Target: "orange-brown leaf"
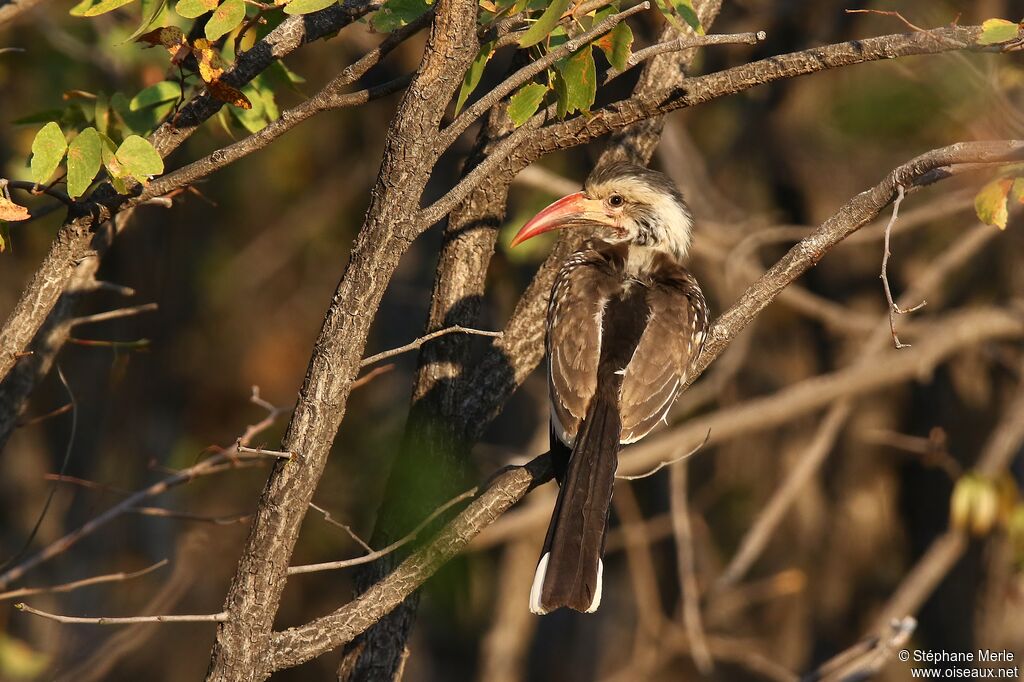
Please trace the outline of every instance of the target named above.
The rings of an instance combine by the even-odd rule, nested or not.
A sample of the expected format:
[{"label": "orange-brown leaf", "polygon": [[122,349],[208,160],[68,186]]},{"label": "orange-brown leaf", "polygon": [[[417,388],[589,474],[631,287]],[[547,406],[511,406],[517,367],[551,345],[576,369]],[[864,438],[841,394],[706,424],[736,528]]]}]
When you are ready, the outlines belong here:
[{"label": "orange-brown leaf", "polygon": [[214,98],[218,100],[246,110],[251,109],[252,105],[248,98],[239,90],[219,80],[215,80],[206,84],[209,92]]},{"label": "orange-brown leaf", "polygon": [[30,218],[30,214],[27,208],[16,204],[0,194],[0,220],[14,222],[26,220]]},{"label": "orange-brown leaf", "polygon": [[172,64],[179,64],[187,57],[191,50],[187,40],[180,28],[169,26],[156,29],[141,35],[135,41],[147,43],[151,46],[162,46],[170,53]]}]

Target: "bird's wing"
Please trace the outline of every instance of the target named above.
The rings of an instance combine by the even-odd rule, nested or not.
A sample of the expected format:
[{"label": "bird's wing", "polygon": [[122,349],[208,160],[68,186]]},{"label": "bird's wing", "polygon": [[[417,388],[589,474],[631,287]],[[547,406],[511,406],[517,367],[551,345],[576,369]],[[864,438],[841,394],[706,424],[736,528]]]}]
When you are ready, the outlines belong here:
[{"label": "bird's wing", "polygon": [[583,250],[573,254],[562,267],[554,284],[547,314],[547,332],[548,370],[553,429],[557,437],[564,443],[571,446],[596,389],[602,337],[602,315],[614,282],[607,269],[607,260],[595,251]]},{"label": "bird's wing", "polygon": [[622,425],[621,443],[632,443],[646,435],[664,418],[686,381],[687,377],[703,346],[708,320],[707,307],[702,293],[694,278],[680,267],[673,277],[655,284],[648,290],[647,299],[650,315],[645,329],[624,374],[620,395],[620,409]]}]

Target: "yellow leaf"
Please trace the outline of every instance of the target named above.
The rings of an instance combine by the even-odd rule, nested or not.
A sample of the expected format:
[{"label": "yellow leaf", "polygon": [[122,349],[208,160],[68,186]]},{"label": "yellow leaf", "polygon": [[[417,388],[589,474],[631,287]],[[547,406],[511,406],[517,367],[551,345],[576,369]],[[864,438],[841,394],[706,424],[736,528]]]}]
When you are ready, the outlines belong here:
[{"label": "yellow leaf", "polygon": [[1003,178],[993,181],[982,188],[975,197],[975,207],[978,218],[983,222],[990,225],[994,225],[1002,229],[1006,228],[1008,215],[1007,200],[1008,195],[1014,183],[1012,179]]}]

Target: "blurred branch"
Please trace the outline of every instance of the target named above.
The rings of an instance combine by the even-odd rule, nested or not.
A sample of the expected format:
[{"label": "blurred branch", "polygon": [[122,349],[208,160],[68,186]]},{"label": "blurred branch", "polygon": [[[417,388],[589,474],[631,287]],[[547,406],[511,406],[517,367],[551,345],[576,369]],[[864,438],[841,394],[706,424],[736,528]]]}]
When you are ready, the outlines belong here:
[{"label": "blurred branch", "polygon": [[701,601],[697,577],[693,544],[693,535],[690,522],[687,498],[687,462],[681,461],[670,470],[670,503],[675,539],[683,623],[690,643],[694,661],[702,675],[707,676],[714,670],[714,663],[707,644],[701,619],[700,605]]},{"label": "blurred branch", "polygon": [[[902,582],[878,615],[873,630],[884,631],[889,620],[900,614],[911,614],[916,613],[965,552],[968,544],[968,537],[961,530],[951,529],[935,540]],[[1007,470],[1020,453],[1024,442],[1024,382],[1018,384],[1013,400],[1004,408],[1001,419],[992,432],[972,470],[986,478],[995,478]]]},{"label": "blurred branch", "polygon": [[53,586],[32,588],[22,588],[0,593],[0,601],[4,601],[17,598],[42,594],[70,592],[84,587],[113,582],[120,582],[140,577],[167,565],[168,560],[164,559],[136,572],[119,572],[97,576]]},{"label": "blurred branch", "polygon": [[852,411],[852,403],[848,400],[843,400],[831,408],[821,423],[811,443],[798,459],[797,464],[774,493],[768,503],[759,513],[753,524],[744,535],[736,552],[714,586],[716,592],[734,584],[747,572],[767,545],[775,531],[812,476],[816,473],[834,446],[835,441]]},{"label": "blurred branch", "polygon": [[5,24],[11,23],[21,15],[41,3],[45,0],[3,0],[0,4],[0,30],[3,30]]},{"label": "blurred branch", "polygon": [[[629,666],[637,679],[649,679],[651,666],[659,646],[666,619],[663,612],[663,603],[658,584],[658,576],[654,561],[648,528],[632,485],[618,486],[612,501],[625,538],[622,547],[625,553],[634,599],[633,609],[636,621],[633,649]],[[608,554],[606,549],[605,560]]]},{"label": "blurred branch", "polygon": [[898,649],[903,648],[909,641],[917,626],[917,621],[912,617],[908,616],[901,619],[893,619],[885,632],[867,638],[827,661],[814,671],[803,677],[801,682],[857,682],[873,678],[893,657]]},{"label": "blurred branch", "polygon": [[[237,460],[245,456],[237,451],[238,444],[246,444],[259,433],[272,425],[281,411],[270,404],[267,416],[258,423],[248,426],[240,439],[235,444],[193,466],[172,474],[162,480],[135,492],[81,526],[48,545],[30,557],[0,574],[0,587],[5,587],[38,565],[62,553],[81,540],[121,515],[130,512],[147,499],[161,494],[177,486],[191,482],[197,478],[237,468]],[[251,401],[262,406],[269,406],[259,395],[259,389],[254,386]]]},{"label": "blurred branch", "polygon": [[68,324],[73,327],[85,324],[90,324],[129,317],[144,313],[158,310],[158,303],[148,303],[141,305],[117,309],[91,315],[75,317],[68,321]]},{"label": "blurred branch", "polygon": [[[163,613],[173,610],[200,576],[208,578],[210,546],[206,531],[194,530],[184,534],[176,543],[172,573],[153,597],[149,599],[141,609],[141,613]],[[91,648],[87,657],[70,668],[63,667],[54,682],[96,682],[108,680],[112,671],[128,654],[141,648],[161,631],[160,623],[124,628],[99,645]]]}]

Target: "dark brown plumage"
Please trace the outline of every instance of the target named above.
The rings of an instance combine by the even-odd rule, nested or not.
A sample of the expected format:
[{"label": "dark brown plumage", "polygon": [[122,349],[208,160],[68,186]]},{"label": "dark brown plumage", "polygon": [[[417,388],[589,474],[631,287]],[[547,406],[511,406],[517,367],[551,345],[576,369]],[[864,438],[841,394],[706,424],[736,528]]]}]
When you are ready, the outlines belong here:
[{"label": "dark brown plumage", "polygon": [[600,603],[603,564],[601,560],[619,447],[640,439],[666,417],[703,345],[709,313],[698,283],[681,263],[690,242],[691,217],[680,194],[665,176],[642,167],[618,164],[597,169],[588,179],[585,191],[557,201],[522,228],[514,244],[543,231],[568,226],[585,226],[598,234],[564,262],[553,287],[546,320],[552,428],[552,455],[560,489],[531,595],[531,610],[540,614],[564,606],[591,613]]}]

